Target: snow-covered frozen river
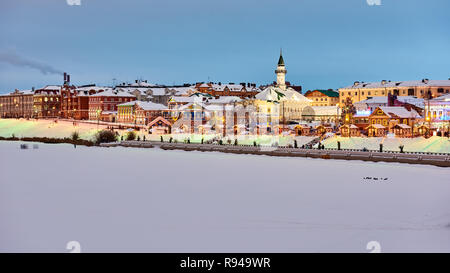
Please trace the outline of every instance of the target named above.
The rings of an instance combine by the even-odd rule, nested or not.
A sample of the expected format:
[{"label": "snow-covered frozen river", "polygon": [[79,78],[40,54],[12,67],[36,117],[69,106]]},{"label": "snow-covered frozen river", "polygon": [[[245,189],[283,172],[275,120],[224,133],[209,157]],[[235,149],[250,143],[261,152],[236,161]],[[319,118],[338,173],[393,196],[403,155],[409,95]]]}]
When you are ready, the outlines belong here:
[{"label": "snow-covered frozen river", "polygon": [[0,252],[68,252],[65,245],[70,241],[79,241],[82,252],[367,252],[366,246],[369,241],[380,242],[382,252],[450,252],[450,169],[431,166],[385,163],[227,154],[208,152],[167,151],[156,149],[77,147],[63,144],[53,145],[39,144],[39,149],[19,149],[20,142],[0,142]]}]

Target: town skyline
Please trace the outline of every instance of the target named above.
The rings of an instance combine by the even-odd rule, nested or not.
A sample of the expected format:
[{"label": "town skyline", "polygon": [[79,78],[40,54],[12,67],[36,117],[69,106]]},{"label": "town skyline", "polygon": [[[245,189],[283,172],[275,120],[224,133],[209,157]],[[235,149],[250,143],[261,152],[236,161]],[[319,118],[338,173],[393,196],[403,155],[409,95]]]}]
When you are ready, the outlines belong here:
[{"label": "town skyline", "polygon": [[[450,77],[448,69],[450,38],[445,12],[450,6],[449,1],[383,1],[381,5],[370,5],[364,0],[343,1],[338,4],[330,0],[296,2],[292,1],[264,1],[258,6],[255,1],[233,1],[211,3],[202,0],[188,1],[155,1],[150,3],[111,1],[82,1],[80,5],[71,6],[64,1],[57,2],[48,0],[35,4],[19,1],[3,1],[0,5],[4,11],[1,21],[0,35],[4,37],[0,43],[0,93],[42,87],[48,84],[61,84],[61,72],[69,72],[75,85],[95,84],[106,86],[113,86],[113,78],[118,83],[144,79],[151,83],[168,85],[201,82],[252,82],[259,85],[273,83],[272,69],[282,48],[288,70],[286,80],[295,85],[301,85],[304,91],[316,89],[336,89],[351,85],[355,81],[374,82],[384,80],[401,81],[425,79],[446,80]],[[233,13],[233,21],[227,18]],[[120,10],[122,14],[110,12]],[[433,37],[428,40],[419,37]]]}]

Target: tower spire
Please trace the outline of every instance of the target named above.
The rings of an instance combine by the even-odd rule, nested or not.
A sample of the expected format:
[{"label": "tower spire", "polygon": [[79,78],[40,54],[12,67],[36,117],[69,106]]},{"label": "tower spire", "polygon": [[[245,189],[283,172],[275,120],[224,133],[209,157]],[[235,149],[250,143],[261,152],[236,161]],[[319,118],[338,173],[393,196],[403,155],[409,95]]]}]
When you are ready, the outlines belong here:
[{"label": "tower spire", "polygon": [[277,76],[277,86],[283,90],[287,90],[286,89],[285,77],[287,72],[282,54],[282,48],[280,48],[280,55],[277,68],[275,71],[275,72]]},{"label": "tower spire", "polygon": [[280,48],[280,57],[278,62],[278,66],[285,66],[284,60],[282,54],[282,48]]}]

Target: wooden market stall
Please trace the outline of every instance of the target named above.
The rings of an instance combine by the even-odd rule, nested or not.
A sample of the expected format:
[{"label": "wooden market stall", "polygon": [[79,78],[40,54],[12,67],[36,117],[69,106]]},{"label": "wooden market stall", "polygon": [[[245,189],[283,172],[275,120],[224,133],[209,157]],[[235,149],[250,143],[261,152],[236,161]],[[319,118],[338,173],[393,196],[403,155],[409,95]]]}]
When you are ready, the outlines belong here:
[{"label": "wooden market stall", "polygon": [[353,124],[344,124],[346,125],[342,125],[339,129],[341,134],[341,136],[346,137],[359,137],[360,135],[360,129],[356,126]]},{"label": "wooden market stall", "polygon": [[393,129],[395,136],[400,137],[412,137],[412,129],[409,125],[405,124],[396,124],[393,128]]},{"label": "wooden market stall", "polygon": [[367,135],[370,137],[383,137],[385,136],[387,132],[387,128],[384,126],[380,124],[371,124],[366,128],[367,132]]}]

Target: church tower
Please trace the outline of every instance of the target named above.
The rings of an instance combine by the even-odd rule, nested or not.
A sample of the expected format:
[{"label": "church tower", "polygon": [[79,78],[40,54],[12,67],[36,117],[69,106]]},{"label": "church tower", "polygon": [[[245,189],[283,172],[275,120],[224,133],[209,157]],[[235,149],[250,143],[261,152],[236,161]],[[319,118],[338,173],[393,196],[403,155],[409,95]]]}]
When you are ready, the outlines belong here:
[{"label": "church tower", "polygon": [[281,50],[280,51],[280,55],[277,68],[275,71],[275,72],[277,76],[277,87],[281,88],[282,90],[286,90],[286,88],[285,77],[287,72]]}]

